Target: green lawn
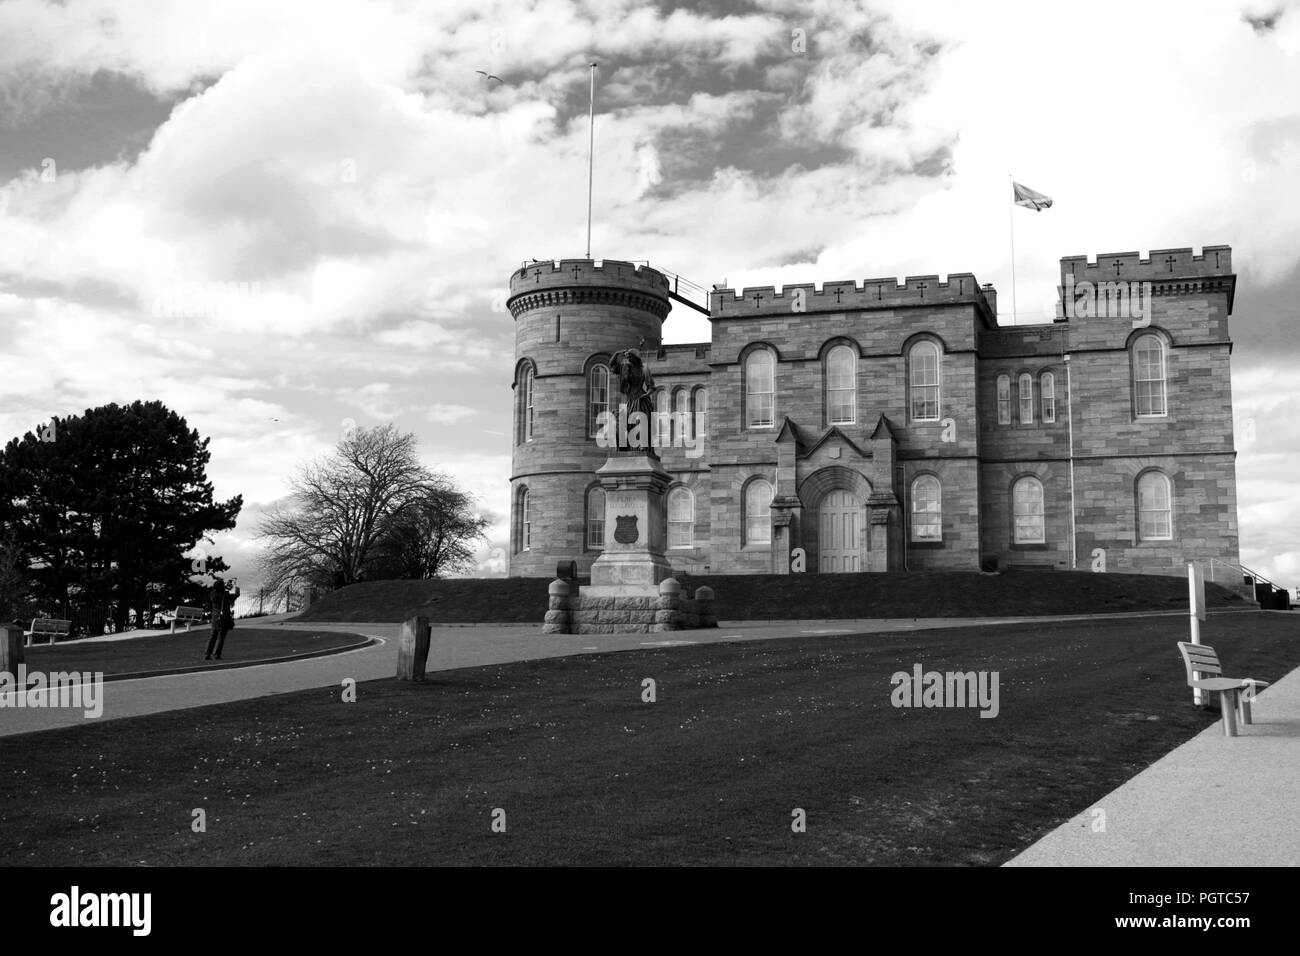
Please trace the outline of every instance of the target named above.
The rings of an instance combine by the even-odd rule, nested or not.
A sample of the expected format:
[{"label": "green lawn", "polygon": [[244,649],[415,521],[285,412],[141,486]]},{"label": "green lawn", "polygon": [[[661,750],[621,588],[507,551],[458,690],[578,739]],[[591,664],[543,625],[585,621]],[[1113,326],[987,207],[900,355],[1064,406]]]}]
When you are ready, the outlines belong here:
[{"label": "green lawn", "polygon": [[198,670],[239,666],[261,660],[318,654],[362,644],[367,640],[355,634],[287,629],[235,628],[227,636],[220,661],[204,661],[204,654],[212,632],[197,627],[190,632],[105,642],[72,641],[53,645],[36,645],[26,648],[25,657],[28,669],[47,672],[77,670],[103,673],[108,677],[155,671]]},{"label": "green lawn", "polygon": [[[1076,572],[1021,572],[990,574],[975,572],[917,572],[805,575],[681,576],[688,594],[706,583],[715,589],[717,617],[721,620],[754,620],[943,617],[1044,615],[1182,609],[1188,607],[1186,578],[1174,576]],[[547,578],[497,578],[364,582],[328,594],[296,619],[302,621],[341,622],[399,622],[419,613],[441,623],[541,623],[547,607]],[[1248,606],[1240,595],[1207,583],[1207,604],[1214,608],[1240,608]]]},{"label": "green lawn", "polygon": [[[546,660],[434,673],[424,685],[385,680],[360,684],[357,703],[344,703],[338,687],[0,739],[0,823],[9,864],[93,866],[108,864],[999,864],[1214,721],[1215,715],[1192,708],[1175,642],[1186,635],[1186,621],[1149,618],[701,645]],[[1205,634],[1233,671],[1275,681],[1300,664],[1300,616],[1244,613],[1211,618]],[[1000,716],[982,720],[975,710],[893,708],[889,676],[919,663],[927,670],[991,670],[1000,674]],[[792,809],[807,811],[808,832],[791,833]],[[641,702],[642,679],[657,681],[657,703]],[[490,832],[493,808],[506,811],[507,833]],[[191,832],[192,810],[206,810],[207,833]],[[1266,719],[1268,690],[1256,710]]]}]

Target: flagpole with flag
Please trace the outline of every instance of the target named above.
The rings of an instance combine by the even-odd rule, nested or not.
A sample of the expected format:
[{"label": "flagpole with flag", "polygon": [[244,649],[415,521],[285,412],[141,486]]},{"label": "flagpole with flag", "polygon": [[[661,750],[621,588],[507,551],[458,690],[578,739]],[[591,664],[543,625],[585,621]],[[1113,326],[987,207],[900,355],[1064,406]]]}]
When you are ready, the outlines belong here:
[{"label": "flagpole with flag", "polygon": [[1010,228],[1012,285],[1013,311],[1013,324],[1018,324],[1018,310],[1016,296],[1014,237],[1014,206],[1022,206],[1038,211],[1052,207],[1053,202],[1051,198],[1016,182],[1009,174],[1009,179],[1013,188],[1013,205],[1011,211]]}]

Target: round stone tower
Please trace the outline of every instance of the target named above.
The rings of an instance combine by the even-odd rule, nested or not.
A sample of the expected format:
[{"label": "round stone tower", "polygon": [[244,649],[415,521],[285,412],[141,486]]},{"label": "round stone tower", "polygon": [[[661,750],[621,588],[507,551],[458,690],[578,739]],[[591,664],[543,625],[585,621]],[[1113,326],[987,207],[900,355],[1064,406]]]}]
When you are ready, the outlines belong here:
[{"label": "round stone tower", "polygon": [[[527,264],[512,275],[507,305],[515,322],[514,410],[511,488],[511,534],[509,572],[510,576],[552,577],[558,560],[575,560],[584,577],[601,551],[586,546],[588,490],[600,484],[594,472],[606,462],[610,451],[597,445],[592,422],[592,367],[605,365],[615,351],[634,346],[651,353],[661,345],[662,324],[670,309],[668,279],[656,270],[624,261],[579,259]],[[617,380],[608,380],[609,411],[617,413],[619,397]]]}]

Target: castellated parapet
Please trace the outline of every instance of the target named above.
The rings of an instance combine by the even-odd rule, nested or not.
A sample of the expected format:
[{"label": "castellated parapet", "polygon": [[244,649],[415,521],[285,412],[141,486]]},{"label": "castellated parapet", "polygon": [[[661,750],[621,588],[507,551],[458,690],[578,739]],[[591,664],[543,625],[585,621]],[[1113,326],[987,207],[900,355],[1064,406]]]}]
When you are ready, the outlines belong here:
[{"label": "castellated parapet", "polygon": [[714,290],[709,299],[714,319],[793,313],[919,307],[959,303],[971,303],[977,305],[991,325],[996,325],[995,305],[990,300],[991,286],[982,286],[972,273],[953,273],[943,282],[938,275],[910,276],[900,281],[893,277],[868,279],[859,284],[856,280],[826,281],[819,291],[814,284],[786,284],[779,293],[773,286],[746,287],[739,293],[729,288]]},{"label": "castellated parapet", "polygon": [[613,305],[644,310],[665,319],[670,309],[668,280],[663,274],[645,265],[617,260],[565,259],[525,264],[511,276],[507,306],[515,319],[532,310],[552,306],[575,305]]},{"label": "castellated parapet", "polygon": [[1226,245],[1203,246],[1201,255],[1196,255],[1191,247],[1151,250],[1147,259],[1137,251],[1096,254],[1094,261],[1083,255],[1061,257],[1060,264],[1062,287],[1066,284],[1069,275],[1076,284],[1085,280],[1097,284],[1123,282],[1152,282],[1154,295],[1163,296],[1223,293],[1227,295],[1227,309],[1231,312],[1235,290],[1235,275],[1232,268],[1231,247]]}]

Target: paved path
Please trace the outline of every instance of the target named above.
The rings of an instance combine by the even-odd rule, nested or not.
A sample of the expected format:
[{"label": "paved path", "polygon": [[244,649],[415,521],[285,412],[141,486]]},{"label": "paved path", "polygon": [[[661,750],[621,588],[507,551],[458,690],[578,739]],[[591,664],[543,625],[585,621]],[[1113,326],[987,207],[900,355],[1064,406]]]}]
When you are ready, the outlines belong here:
[{"label": "paved path", "polygon": [[[1239,727],[1239,737],[1225,738],[1220,721],[1183,744],[1009,861],[1006,866],[1299,866],[1300,857],[1300,670],[1295,670],[1259,694],[1252,706],[1252,725]],[[1095,810],[1104,811],[1104,830],[1094,831]]]}]

